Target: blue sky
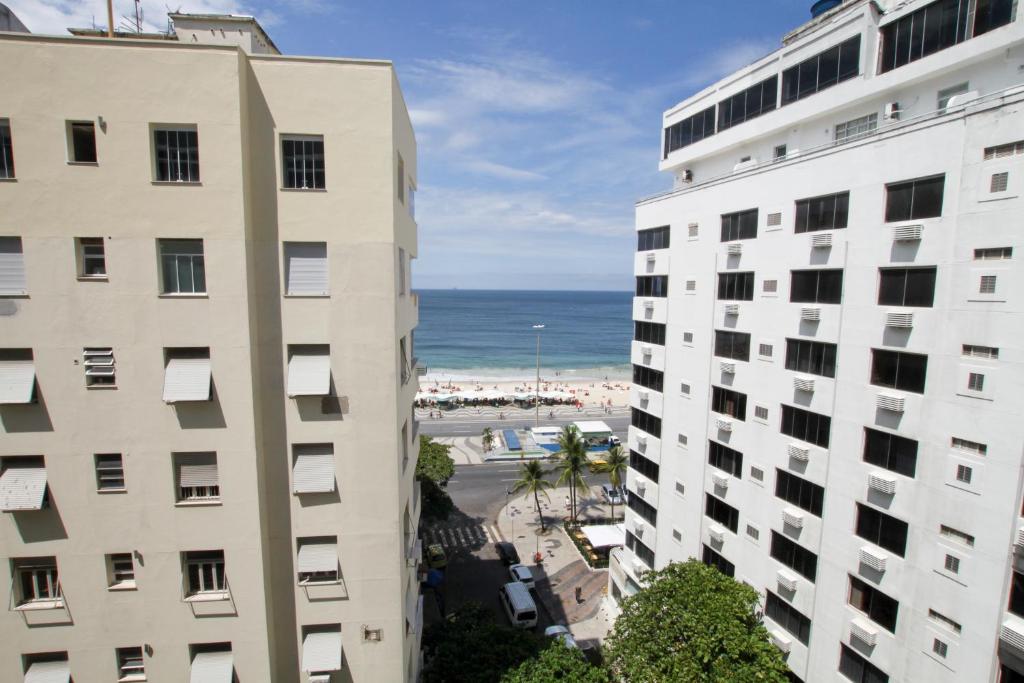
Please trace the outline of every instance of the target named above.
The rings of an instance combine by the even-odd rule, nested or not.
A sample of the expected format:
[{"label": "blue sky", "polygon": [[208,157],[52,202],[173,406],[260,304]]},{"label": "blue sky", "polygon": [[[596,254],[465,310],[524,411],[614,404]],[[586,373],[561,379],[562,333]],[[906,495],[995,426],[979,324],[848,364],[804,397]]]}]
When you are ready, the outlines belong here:
[{"label": "blue sky", "polygon": [[[497,2],[486,0],[382,1],[306,0],[177,0],[167,4],[187,12],[225,12],[255,14],[284,53],[393,59],[417,134],[419,163],[417,205],[420,246],[413,281],[417,288],[545,289],[631,289],[634,242],[633,204],[638,198],[666,189],[671,179],[657,171],[661,112],[704,85],[776,48],[782,35],[808,19],[811,0],[739,0],[733,3],[684,0],[528,0]],[[104,0],[5,0],[9,7],[36,33],[60,33],[69,25],[106,24]],[[144,0],[145,21],[152,29],[166,26],[164,1]],[[116,15],[130,14],[135,3],[116,0]]]}]

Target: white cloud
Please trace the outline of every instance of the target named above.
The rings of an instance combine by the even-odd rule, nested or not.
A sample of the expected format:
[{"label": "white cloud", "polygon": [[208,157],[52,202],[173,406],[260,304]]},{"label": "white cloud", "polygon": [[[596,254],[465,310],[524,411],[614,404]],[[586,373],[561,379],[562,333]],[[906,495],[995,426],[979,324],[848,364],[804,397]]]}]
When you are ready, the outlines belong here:
[{"label": "white cloud", "polygon": [[527,170],[520,169],[497,163],[484,160],[479,160],[468,162],[467,167],[474,172],[502,179],[517,180],[542,180],[546,177],[542,174]]}]

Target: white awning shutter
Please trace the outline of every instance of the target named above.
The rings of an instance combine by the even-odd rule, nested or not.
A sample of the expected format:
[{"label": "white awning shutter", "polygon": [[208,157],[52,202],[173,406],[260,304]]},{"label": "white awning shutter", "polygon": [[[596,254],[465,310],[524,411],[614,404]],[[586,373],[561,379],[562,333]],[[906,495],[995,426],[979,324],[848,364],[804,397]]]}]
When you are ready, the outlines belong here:
[{"label": "white awning shutter", "polygon": [[293,472],[293,489],[295,493],[327,493],[335,490],[335,464],[332,444],[308,444],[294,447],[295,458]]},{"label": "white awning shutter", "polygon": [[66,659],[57,661],[37,662],[30,665],[25,674],[24,683],[69,683],[71,675],[69,663]]},{"label": "white awning shutter", "polygon": [[168,360],[165,371],[165,378],[163,392],[163,400],[168,403],[191,401],[208,401],[211,397],[212,372],[210,358],[184,357],[173,357]]},{"label": "white awning shutter", "polygon": [[342,662],[342,642],[340,629],[331,631],[311,632],[306,634],[303,642],[302,665],[302,671],[309,672],[321,672],[340,671]]},{"label": "white awning shutter", "polygon": [[298,548],[298,573],[333,572],[338,570],[337,542],[316,542],[314,543],[304,543]]},{"label": "white awning shutter", "polygon": [[330,362],[329,347],[323,346],[316,349],[293,353],[289,361],[287,388],[288,397],[305,396],[325,396],[329,394],[330,388]]},{"label": "white awning shutter", "polygon": [[36,378],[33,360],[0,360],[0,404],[27,404],[32,402],[33,398]]},{"label": "white awning shutter", "polygon": [[7,295],[23,295],[27,293],[26,277],[21,237],[0,237],[0,294]]},{"label": "white awning shutter", "polygon": [[189,683],[231,683],[233,676],[233,653],[229,651],[219,651],[215,652],[200,652],[195,655],[192,661]]},{"label": "white awning shutter", "polygon": [[218,469],[215,455],[211,453],[198,453],[194,454],[183,454],[179,456],[179,486],[184,487],[207,487],[218,486]]},{"label": "white awning shutter", "polygon": [[329,294],[328,269],[326,243],[319,242],[315,243],[285,243],[286,286],[288,295],[309,296],[323,296]]},{"label": "white awning shutter", "polygon": [[0,476],[0,510],[7,512],[42,509],[47,483],[47,476],[45,467],[38,465],[31,466],[10,466]]}]

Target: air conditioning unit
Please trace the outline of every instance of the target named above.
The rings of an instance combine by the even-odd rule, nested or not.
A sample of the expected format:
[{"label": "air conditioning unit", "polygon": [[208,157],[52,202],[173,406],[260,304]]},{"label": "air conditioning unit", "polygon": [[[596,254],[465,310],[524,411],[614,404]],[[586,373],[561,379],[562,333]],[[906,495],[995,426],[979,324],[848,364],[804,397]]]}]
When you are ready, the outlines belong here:
[{"label": "air conditioning unit", "polygon": [[787,570],[779,570],[777,573],[777,582],[779,586],[791,592],[796,590],[798,585],[798,577]]},{"label": "air conditioning unit", "polygon": [[961,106],[978,98],[979,96],[978,91],[971,90],[967,92],[958,94],[950,97],[946,105],[947,109],[958,106]]},{"label": "air conditioning unit", "polygon": [[645,494],[648,482],[646,478],[640,475],[638,475],[634,481],[634,484],[638,493],[642,496]]},{"label": "air conditioning unit", "polygon": [[716,418],[716,426],[718,430],[725,432],[732,432],[732,421],[728,419],[722,418]]},{"label": "air conditioning unit", "polygon": [[640,450],[644,450],[647,445],[647,439],[646,435],[638,433],[635,438],[637,443]]},{"label": "air conditioning unit", "polygon": [[854,618],[850,624],[850,634],[851,638],[855,638],[871,648],[876,644],[878,632],[872,625],[859,618]]},{"label": "air conditioning unit", "polygon": [[913,313],[899,313],[891,312],[886,314],[886,326],[892,328],[912,328],[914,315]]},{"label": "air conditioning unit", "polygon": [[894,241],[918,241],[922,239],[923,229],[922,225],[917,224],[913,225],[907,225],[897,226],[893,228],[893,237]]},{"label": "air conditioning unit", "polygon": [[736,367],[734,362],[728,361],[722,361],[720,364],[720,369],[722,373],[729,374],[735,374]]},{"label": "air conditioning unit", "polygon": [[653,311],[655,306],[655,302],[652,300],[645,300],[644,303],[644,308],[649,311]]},{"label": "air conditioning unit", "polygon": [[884,109],[884,120],[899,120],[901,111],[900,104],[898,101],[887,102]]},{"label": "air conditioning unit", "polygon": [[787,447],[788,456],[793,459],[801,462],[805,462],[809,461],[809,449],[806,447],[798,444],[790,443]]},{"label": "air conditioning unit", "polygon": [[644,562],[638,558],[635,558],[632,563],[635,572],[638,577],[650,570]]},{"label": "air conditioning unit", "polygon": [[782,512],[782,520],[784,525],[797,529],[802,529],[804,520],[804,514],[796,509],[787,507]]},{"label": "air conditioning unit", "polygon": [[739,312],[739,304],[726,304],[724,307],[724,312],[726,316],[737,316]]},{"label": "air conditioning unit", "polygon": [[797,390],[807,392],[813,392],[815,389],[815,381],[813,378],[795,377],[794,380],[794,388]]},{"label": "air conditioning unit", "polygon": [[683,173],[681,178],[682,182],[689,183],[693,182],[694,177],[693,173],[691,169],[684,169]]},{"label": "air conditioning unit", "polygon": [[740,256],[742,253],[742,243],[731,243],[727,245],[727,254],[731,256]]},{"label": "air conditioning unit", "polygon": [[652,263],[656,261],[657,255],[652,252],[647,254],[646,258],[647,262]]},{"label": "air conditioning unit", "polygon": [[1024,653],[1024,625],[1019,620],[1007,619],[1002,625],[1000,632],[1000,640],[1011,647],[1019,653]]},{"label": "air conditioning unit", "polygon": [[782,653],[786,654],[790,653],[792,645],[792,640],[780,631],[776,629],[769,631],[770,638],[772,642]]},{"label": "air conditioning unit", "polygon": [[725,536],[725,528],[716,524],[709,525],[708,532],[709,536],[714,542],[719,543],[724,542]]},{"label": "air conditioning unit", "polygon": [[887,555],[878,551],[871,546],[862,546],[859,551],[859,561],[863,564],[879,572],[884,572],[886,568]]},{"label": "air conditioning unit", "polygon": [[821,308],[817,306],[806,306],[801,308],[801,319],[805,321],[820,321],[821,317]]},{"label": "air conditioning unit", "polygon": [[653,347],[649,345],[641,345],[641,352],[643,356],[651,356],[653,352]]},{"label": "air conditioning unit", "polygon": [[712,475],[712,480],[715,487],[724,489],[728,488],[729,482],[729,477],[723,473],[713,472]]},{"label": "air conditioning unit", "polygon": [[877,407],[883,410],[899,413],[904,413],[905,399],[902,397],[883,393],[877,394],[876,403]]},{"label": "air conditioning unit", "polygon": [[1016,539],[1014,545],[1018,550],[1024,550],[1024,527],[1018,528]]},{"label": "air conditioning unit", "polygon": [[833,236],[831,232],[820,233],[812,234],[811,239],[811,244],[812,248],[827,248],[832,246],[833,242]]},{"label": "air conditioning unit", "polygon": [[634,534],[638,537],[642,538],[645,529],[645,525],[643,521],[636,519],[634,526]]},{"label": "air conditioning unit", "polygon": [[642,389],[638,391],[638,395],[641,402],[648,402],[650,395],[648,389]]},{"label": "air conditioning unit", "polygon": [[889,475],[878,472],[873,472],[869,474],[868,481],[869,488],[884,494],[891,495],[895,494],[896,483],[896,479]]}]

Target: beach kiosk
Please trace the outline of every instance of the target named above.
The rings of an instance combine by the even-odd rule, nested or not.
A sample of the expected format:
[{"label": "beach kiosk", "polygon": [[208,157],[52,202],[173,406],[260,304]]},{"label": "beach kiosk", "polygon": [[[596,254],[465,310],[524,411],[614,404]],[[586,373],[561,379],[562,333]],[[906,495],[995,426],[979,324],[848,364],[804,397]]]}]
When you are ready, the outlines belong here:
[{"label": "beach kiosk", "polygon": [[586,440],[588,447],[601,446],[607,447],[610,443],[613,432],[611,428],[603,421],[581,421],[572,423],[584,440]]}]

